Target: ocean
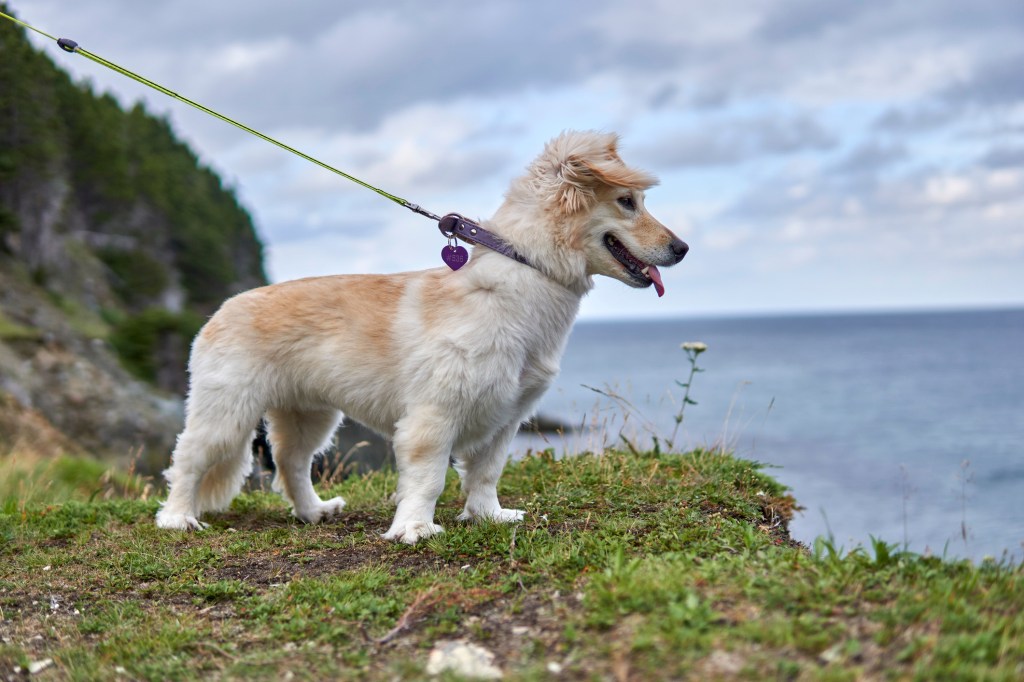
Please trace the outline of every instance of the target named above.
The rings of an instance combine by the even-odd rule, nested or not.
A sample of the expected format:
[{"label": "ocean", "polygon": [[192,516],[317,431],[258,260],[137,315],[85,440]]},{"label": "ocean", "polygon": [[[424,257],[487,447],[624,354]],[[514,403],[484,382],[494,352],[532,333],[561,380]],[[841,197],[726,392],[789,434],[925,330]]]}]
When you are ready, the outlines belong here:
[{"label": "ocean", "polygon": [[640,447],[672,435],[681,398],[689,367],[681,342],[706,342],[689,395],[697,404],[687,405],[675,442],[678,448],[723,445],[737,455],[767,464],[767,472],[788,486],[803,509],[790,525],[793,537],[809,545],[817,536],[830,536],[847,550],[859,544],[868,547],[871,535],[917,552],[980,560],[987,556],[1021,561],[1024,551],[1024,310],[815,315],[713,319],[578,323],[571,334],[559,377],[542,401],[539,412],[585,428],[564,436],[520,436],[517,449],[552,447],[573,453],[621,443],[620,433]]}]

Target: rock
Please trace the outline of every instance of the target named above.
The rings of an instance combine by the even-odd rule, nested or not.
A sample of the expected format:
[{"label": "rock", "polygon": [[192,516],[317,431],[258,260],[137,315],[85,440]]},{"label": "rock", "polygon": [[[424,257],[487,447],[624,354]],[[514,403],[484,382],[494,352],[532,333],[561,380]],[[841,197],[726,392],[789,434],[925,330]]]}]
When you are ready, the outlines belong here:
[{"label": "rock", "polygon": [[843,657],[845,642],[840,642],[821,652],[818,657],[820,662],[827,665],[840,661]]},{"label": "rock", "polygon": [[0,254],[0,316],[40,333],[39,338],[0,338],[0,447],[26,449],[42,456],[88,453],[126,463],[134,458],[139,459],[136,470],[149,475],[163,469],[184,418],[181,398],[161,393],[129,375],[106,344],[96,344],[70,322],[66,313],[30,281],[7,269]]},{"label": "rock", "polygon": [[[125,464],[136,459],[135,472],[154,475],[165,467],[183,420],[182,402],[188,341],[194,328],[225,299],[241,291],[264,284],[263,249],[251,219],[228,185],[200,162],[166,122],[137,107],[127,110],[86,84],[69,87],[68,75],[28,41],[24,31],[5,21],[0,26],[0,89],[4,100],[0,110],[0,442],[0,451],[14,447],[42,455],[84,452]],[[11,414],[26,414],[28,423],[11,422]],[[54,432],[73,445],[69,448],[46,432]]]},{"label": "rock", "polygon": [[462,640],[443,640],[436,643],[429,656],[427,667],[427,673],[431,675],[438,675],[445,671],[450,671],[468,678],[479,679],[501,679],[503,675],[502,671],[493,664],[494,654],[486,649],[470,642]]},{"label": "rock", "polygon": [[739,674],[742,670],[746,663],[745,659],[737,653],[716,649],[704,660],[703,672],[709,676],[718,677],[722,676],[731,677]]},{"label": "rock", "polygon": [[54,660],[48,658],[37,661],[31,662],[27,668],[29,675],[35,675],[54,665]]}]

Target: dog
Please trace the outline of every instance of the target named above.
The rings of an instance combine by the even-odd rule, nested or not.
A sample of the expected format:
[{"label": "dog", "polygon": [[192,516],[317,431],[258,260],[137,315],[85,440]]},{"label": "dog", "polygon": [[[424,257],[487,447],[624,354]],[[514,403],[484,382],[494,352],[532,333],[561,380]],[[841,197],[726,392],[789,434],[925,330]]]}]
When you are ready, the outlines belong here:
[{"label": "dog", "polygon": [[195,337],[189,364],[190,382],[185,424],[165,473],[169,494],[155,518],[159,528],[202,530],[201,513],[226,509],[253,467],[249,445],[255,425],[266,416],[276,471],[273,487],[291,503],[295,517],[309,524],[336,518],[346,505],[341,496],[323,501],[313,489],[309,471],[314,454],[328,445],[343,412],[393,441],[398,472],[395,516],[383,538],[410,544],[444,531],[433,519],[450,459],[460,475],[465,501],[459,520],[520,521],[524,512],[502,507],[496,491],[512,439],[559,371],[560,359],[583,296],[593,287],[593,275],[605,275],[633,287],[664,290],[659,268],[680,263],[689,247],[646,211],[644,192],[658,181],[649,173],[627,166],[618,155],[618,136],[608,133],[567,131],[549,142],[523,175],[514,181],[492,220],[479,223],[514,250],[519,260],[477,244],[465,266],[387,275],[339,275],[295,280],[254,289],[227,300]]}]

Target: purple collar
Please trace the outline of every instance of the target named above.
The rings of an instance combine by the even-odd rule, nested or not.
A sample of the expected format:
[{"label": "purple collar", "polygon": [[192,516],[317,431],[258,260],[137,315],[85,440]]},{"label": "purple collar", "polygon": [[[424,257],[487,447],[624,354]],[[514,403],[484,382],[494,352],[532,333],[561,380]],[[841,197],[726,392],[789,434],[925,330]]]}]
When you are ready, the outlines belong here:
[{"label": "purple collar", "polygon": [[500,237],[458,214],[451,213],[445,216],[439,221],[439,230],[450,239],[460,239],[471,244],[481,245],[519,262],[534,267],[526,258]]}]

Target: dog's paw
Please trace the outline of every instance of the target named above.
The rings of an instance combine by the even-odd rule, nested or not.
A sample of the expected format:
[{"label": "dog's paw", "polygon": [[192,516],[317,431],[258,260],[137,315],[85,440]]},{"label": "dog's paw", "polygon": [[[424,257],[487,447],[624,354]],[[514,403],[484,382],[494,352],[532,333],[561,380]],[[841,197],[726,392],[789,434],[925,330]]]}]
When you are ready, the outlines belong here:
[{"label": "dog's paw", "polygon": [[316,524],[333,519],[339,515],[347,504],[342,497],[336,497],[326,501],[321,501],[309,509],[297,510],[293,510],[293,514],[302,521],[309,524]]},{"label": "dog's paw", "polygon": [[184,514],[166,513],[160,510],[156,517],[156,525],[160,528],[165,529],[197,531],[209,528],[209,524],[200,521],[194,516]]},{"label": "dog's paw", "polygon": [[393,524],[389,531],[382,536],[385,540],[398,541],[411,545],[421,540],[443,532],[444,528],[431,522],[413,522],[404,524]]},{"label": "dog's paw", "polygon": [[461,521],[474,520],[487,520],[499,523],[515,523],[523,520],[525,513],[521,510],[500,508],[496,510],[483,512],[472,512],[466,508],[457,518]]},{"label": "dog's paw", "polygon": [[505,509],[503,508],[496,514],[490,517],[494,521],[501,523],[513,523],[522,521],[525,516],[525,512],[517,509]]}]

